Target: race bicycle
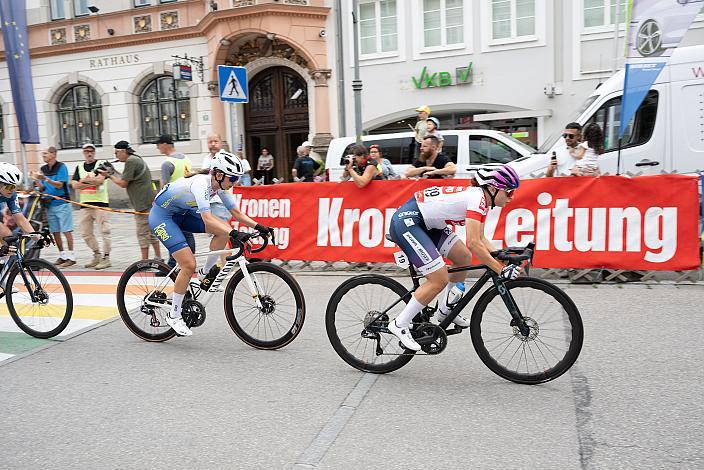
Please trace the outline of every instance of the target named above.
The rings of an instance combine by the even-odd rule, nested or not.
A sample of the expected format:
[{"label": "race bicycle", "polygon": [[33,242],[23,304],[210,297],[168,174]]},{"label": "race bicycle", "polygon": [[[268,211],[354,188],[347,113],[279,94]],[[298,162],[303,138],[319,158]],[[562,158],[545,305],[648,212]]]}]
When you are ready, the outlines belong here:
[{"label": "race bicycle", "polygon": [[53,337],[61,333],[69,323],[73,310],[73,298],[71,288],[62,272],[52,264],[41,259],[28,259],[25,255],[25,251],[38,250],[54,242],[51,233],[46,229],[40,232],[2,237],[6,244],[3,251],[9,256],[0,270],[0,285],[3,289],[0,296],[6,299],[7,311],[19,328],[33,337],[45,339]]},{"label": "race bicycle", "polygon": [[[249,262],[243,253],[256,253],[263,250],[269,242],[266,234],[254,232],[234,240],[232,249],[207,252],[195,255],[200,258],[213,254],[232,253],[208,288],[204,290],[196,279],[190,281],[182,306],[182,316],[189,329],[201,326],[206,318],[206,306],[216,292],[222,292],[221,284],[229,277],[224,293],[225,316],[234,333],[247,344],[257,349],[277,349],[285,346],[295,339],[300,332],[305,318],[305,300],[299,284],[289,273],[277,265],[267,262]],[[164,319],[170,313],[174,284],[179,269],[177,264],[173,269],[161,260],[142,260],[129,266],[119,280],[117,292],[118,309],[122,319],[129,330],[141,339],[154,342],[166,341],[177,335]],[[263,239],[263,243],[257,248],[252,248],[248,240]],[[237,264],[240,270],[233,270]]]},{"label": "race bicycle", "polygon": [[[347,363],[360,370],[373,373],[387,373],[401,368],[417,355],[437,355],[445,350],[449,336],[462,333],[465,329],[451,323],[489,281],[494,282],[480,296],[472,311],[469,330],[475,350],[484,364],[495,373],[505,379],[522,384],[537,384],[553,380],[565,373],[576,361],[583,343],[583,325],[577,307],[565,292],[547,281],[530,277],[521,277],[511,281],[505,280],[485,265],[463,266],[447,269],[450,273],[464,271],[480,270],[484,271],[468,292],[452,305],[449,315],[438,325],[430,321],[437,308],[428,306],[414,318],[410,331],[415,340],[421,345],[421,351],[417,353],[404,347],[387,328],[389,321],[398,315],[419,285],[422,277],[406,259],[401,259],[397,264],[409,268],[413,287],[409,290],[396,280],[377,274],[365,274],[348,279],[336,289],[329,301],[326,313],[326,328],[328,337],[337,354]],[[534,245],[530,244],[524,248],[509,248],[491,253],[498,260],[518,265],[532,261]]]}]

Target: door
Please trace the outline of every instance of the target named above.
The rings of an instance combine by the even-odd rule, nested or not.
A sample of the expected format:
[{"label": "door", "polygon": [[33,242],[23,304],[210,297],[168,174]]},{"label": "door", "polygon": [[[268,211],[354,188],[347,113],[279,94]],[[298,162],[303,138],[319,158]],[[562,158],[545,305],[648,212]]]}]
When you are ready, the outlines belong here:
[{"label": "door", "polygon": [[[620,169],[622,174],[629,174],[633,175],[658,173],[665,168],[665,155],[664,132],[667,125],[664,115],[659,113],[660,92],[656,89],[651,89],[638,109],[634,117],[628,125],[621,141]],[[620,116],[621,106],[621,96],[616,96],[606,101],[590,118],[585,125],[595,122],[600,126],[604,134],[604,154],[599,156],[599,168],[602,173],[617,174],[619,140],[618,136],[621,124]]]},{"label": "door", "polygon": [[262,147],[267,147],[275,160],[274,173],[276,177],[285,181],[291,181],[291,169],[296,157],[296,148],[307,139],[309,132],[307,85],[305,81],[297,72],[287,67],[272,67],[264,70],[253,77],[249,84],[250,100],[245,107],[245,131],[248,144],[249,158],[255,168]]}]

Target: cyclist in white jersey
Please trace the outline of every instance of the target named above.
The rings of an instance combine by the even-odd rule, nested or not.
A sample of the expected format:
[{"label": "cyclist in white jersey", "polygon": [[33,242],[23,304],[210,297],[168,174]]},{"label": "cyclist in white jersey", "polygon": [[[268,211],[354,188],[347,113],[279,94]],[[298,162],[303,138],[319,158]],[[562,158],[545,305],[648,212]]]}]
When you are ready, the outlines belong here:
[{"label": "cyclist in white jersey", "polygon": [[[491,170],[478,170],[475,176],[476,186],[435,186],[419,191],[394,214],[389,231],[391,238],[402,249],[419,273],[423,274],[427,280],[415,291],[404,310],[388,324],[389,331],[398,337],[406,348],[417,351],[422,349],[409,332],[409,327],[414,317],[419,313],[444,289],[446,295],[454,284],[464,280],[467,272],[448,273],[443,257],[447,257],[456,265],[470,265],[473,256],[506,279],[515,279],[520,273],[520,267],[513,265],[505,266],[490,255],[495,249],[484,234],[484,222],[489,209],[504,206],[510,202],[520,182],[519,176],[511,166],[504,165]],[[449,225],[466,225],[467,245],[462,244],[456,234],[450,229]],[[443,294],[439,303],[438,321],[443,321],[450,309],[446,302],[448,296]],[[470,326],[468,320],[458,315],[453,322],[462,328]]]},{"label": "cyclist in white jersey", "polygon": [[[222,150],[215,156],[209,170],[177,180],[168,184],[157,194],[149,215],[149,223],[152,231],[178,263],[180,271],[175,281],[171,312],[165,320],[180,336],[190,336],[192,333],[181,317],[181,305],[191,278],[195,270],[196,264],[195,258],[184,237],[183,231],[195,233],[209,233],[213,235],[209,248],[214,251],[224,249],[230,238],[236,238],[240,234],[231,228],[229,224],[211,213],[210,202],[213,196],[218,195],[235,220],[262,233],[273,234],[273,229],[259,224],[239,210],[228,190],[239,180],[244,173],[242,163],[236,156]],[[218,254],[208,256],[203,270],[200,274],[209,273],[219,259]]]}]

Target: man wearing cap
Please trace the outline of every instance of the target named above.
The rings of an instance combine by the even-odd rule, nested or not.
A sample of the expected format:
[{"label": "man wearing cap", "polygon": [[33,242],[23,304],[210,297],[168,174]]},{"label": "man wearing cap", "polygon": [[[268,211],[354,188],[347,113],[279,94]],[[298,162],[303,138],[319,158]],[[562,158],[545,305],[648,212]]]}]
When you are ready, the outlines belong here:
[{"label": "man wearing cap", "polygon": [[98,172],[119,186],[126,189],[131,204],[134,210],[144,214],[135,214],[137,238],[141,251],[142,259],[149,259],[149,246],[151,245],[157,258],[161,257],[159,242],[151,231],[148,222],[148,214],[154,199],[154,190],[151,178],[151,173],[147,165],[141,157],[137,156],[127,141],[118,141],[114,146],[116,158],[121,162],[125,163],[124,169],[121,175],[110,165],[107,170],[98,170]]},{"label": "man wearing cap", "polygon": [[[190,159],[183,154],[175,150],[174,142],[172,136],[168,134],[162,134],[157,141],[156,145],[161,154],[167,157],[161,166],[161,174],[160,183],[162,189],[168,184],[183,177],[190,173],[192,167]],[[183,231],[184,237],[192,251],[196,251],[194,235],[190,232]],[[174,258],[170,256],[168,262],[169,266],[174,267],[176,263]]]},{"label": "man wearing cap", "polygon": [[[65,164],[57,160],[57,150],[52,145],[42,152],[42,157],[46,164],[40,168],[40,171],[31,175],[39,191],[51,196],[56,196],[62,199],[46,198],[46,210],[49,227],[60,253],[59,258],[53,263],[59,267],[69,267],[76,264],[76,258],[73,249],[73,228],[72,207],[69,201],[69,173]],[[67,249],[65,251],[61,237],[62,233],[66,239]]]},{"label": "man wearing cap", "polygon": [[[81,234],[86,244],[93,252],[93,260],[85,265],[86,268],[105,269],[111,266],[110,256],[111,242],[111,235],[108,212],[100,209],[109,207],[108,186],[105,182],[105,177],[94,170],[107,162],[95,159],[96,149],[92,143],[86,143],[83,148],[84,163],[76,166],[71,183],[72,188],[78,192],[80,202],[89,206],[80,206],[81,215],[80,228]],[[100,247],[94,231],[96,224],[103,238],[103,250],[101,255]]]}]

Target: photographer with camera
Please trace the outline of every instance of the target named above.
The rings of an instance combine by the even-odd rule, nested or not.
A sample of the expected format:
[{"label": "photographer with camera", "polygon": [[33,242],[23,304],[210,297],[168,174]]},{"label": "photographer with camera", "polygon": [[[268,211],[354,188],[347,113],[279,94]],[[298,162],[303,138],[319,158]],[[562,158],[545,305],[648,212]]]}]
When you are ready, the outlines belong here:
[{"label": "photographer with camera", "polygon": [[382,179],[382,173],[380,165],[378,161],[374,159],[369,155],[365,146],[361,144],[355,144],[350,150],[350,154],[346,155],[342,158],[340,163],[345,166],[341,179],[343,181],[353,180],[355,184],[358,188],[362,188],[368,185],[371,180],[375,179],[379,180]]},{"label": "photographer with camera", "polygon": [[[77,166],[72,177],[71,187],[78,192],[79,201],[92,207],[80,206],[80,212],[81,216],[79,229],[86,244],[93,252],[93,259],[83,267],[99,270],[111,267],[110,255],[111,245],[111,233],[108,212],[100,209],[109,207],[108,186],[105,181],[105,176],[99,173],[100,170],[105,170],[111,166],[110,162],[95,159],[96,149],[92,143],[85,143],[83,149],[84,163]],[[103,247],[102,253],[94,231],[95,225],[102,235]]]}]

